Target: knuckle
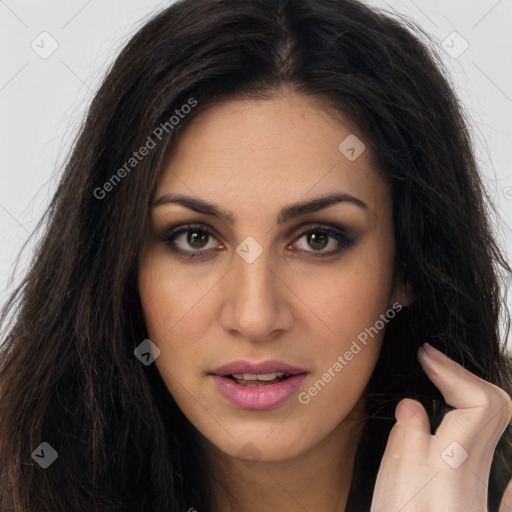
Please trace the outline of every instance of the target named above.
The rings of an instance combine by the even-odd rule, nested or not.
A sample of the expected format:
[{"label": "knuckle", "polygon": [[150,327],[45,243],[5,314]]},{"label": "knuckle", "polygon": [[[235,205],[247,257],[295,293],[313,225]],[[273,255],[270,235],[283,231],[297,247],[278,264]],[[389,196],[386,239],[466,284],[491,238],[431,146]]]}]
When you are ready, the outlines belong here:
[{"label": "knuckle", "polygon": [[512,417],[512,398],[504,391],[503,390],[502,397],[502,401],[503,407],[502,405],[504,420],[507,424],[511,421]]},{"label": "knuckle", "polygon": [[512,399],[508,393],[503,389],[491,383],[492,389],[492,408],[496,415],[505,425],[509,423],[512,417]]},{"label": "knuckle", "polygon": [[477,403],[484,414],[488,413],[490,408],[491,410],[493,406],[493,399],[492,395],[493,395],[492,391],[487,387],[478,390],[480,391],[474,395],[474,399],[475,403]]},{"label": "knuckle", "polygon": [[481,427],[485,422],[485,420],[488,416],[488,412],[482,407],[476,408],[469,411],[457,411],[457,414],[453,414],[453,422],[457,430],[470,437],[472,437]]}]

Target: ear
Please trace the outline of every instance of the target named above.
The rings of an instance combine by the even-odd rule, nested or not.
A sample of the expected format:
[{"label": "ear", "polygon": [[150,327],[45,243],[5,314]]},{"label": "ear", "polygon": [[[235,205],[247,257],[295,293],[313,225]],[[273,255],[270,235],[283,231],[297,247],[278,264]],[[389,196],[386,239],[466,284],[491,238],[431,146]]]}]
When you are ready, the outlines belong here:
[{"label": "ear", "polygon": [[398,276],[395,280],[394,289],[393,287],[391,304],[397,302],[403,306],[407,306],[411,304],[416,298],[413,293],[411,288],[410,283],[406,282],[401,271]]}]

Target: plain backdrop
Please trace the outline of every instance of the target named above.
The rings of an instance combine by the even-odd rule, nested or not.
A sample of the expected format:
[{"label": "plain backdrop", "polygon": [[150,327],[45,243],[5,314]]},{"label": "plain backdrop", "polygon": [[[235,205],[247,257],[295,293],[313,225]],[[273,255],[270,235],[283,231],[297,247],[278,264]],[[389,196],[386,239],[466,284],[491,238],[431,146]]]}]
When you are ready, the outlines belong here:
[{"label": "plain backdrop", "polygon": [[[61,167],[94,91],[120,49],[151,14],[172,3],[153,0],[90,0],[47,1],[0,0],[0,163],[0,306],[26,269],[33,246],[30,242],[19,257],[20,249],[38,222],[56,187]],[[490,194],[497,206],[502,220],[494,225],[501,243],[512,262],[512,84],[511,48],[512,0],[416,0],[390,1],[372,0],[367,3],[408,16],[432,36],[447,65],[455,88],[471,119],[478,159]],[[512,307],[512,292],[507,305]],[[512,350],[511,336],[508,347]]]}]

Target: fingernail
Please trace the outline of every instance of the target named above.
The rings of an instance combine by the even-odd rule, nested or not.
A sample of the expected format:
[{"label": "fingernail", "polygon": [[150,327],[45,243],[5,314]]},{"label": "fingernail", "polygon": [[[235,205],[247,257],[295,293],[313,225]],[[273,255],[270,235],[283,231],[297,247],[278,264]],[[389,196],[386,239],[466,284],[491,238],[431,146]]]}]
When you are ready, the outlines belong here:
[{"label": "fingernail", "polygon": [[422,356],[426,358],[433,364],[442,364],[446,361],[446,357],[442,352],[438,350],[427,342],[425,342],[420,348],[419,352]]},{"label": "fingernail", "polygon": [[407,403],[402,401],[398,404],[397,411],[398,414],[401,419],[408,419],[415,415],[414,411],[407,405]]},{"label": "fingernail", "polygon": [[434,362],[437,360],[436,356],[436,352],[437,352],[429,343],[425,342],[424,344],[419,347],[418,354],[421,357],[427,358],[429,361]]},{"label": "fingernail", "polygon": [[436,349],[427,342],[426,341],[423,345],[423,347],[426,351],[427,353],[432,354],[433,354]]}]

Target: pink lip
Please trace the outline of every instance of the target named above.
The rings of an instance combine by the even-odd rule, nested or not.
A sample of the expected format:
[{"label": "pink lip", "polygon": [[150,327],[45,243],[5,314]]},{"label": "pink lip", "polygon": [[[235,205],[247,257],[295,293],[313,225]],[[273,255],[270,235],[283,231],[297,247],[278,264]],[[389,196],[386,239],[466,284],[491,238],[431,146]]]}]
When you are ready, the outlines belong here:
[{"label": "pink lip", "polygon": [[306,377],[306,373],[301,373],[288,378],[282,381],[273,384],[251,387],[240,385],[228,378],[216,375],[212,376],[219,391],[231,404],[243,409],[260,410],[275,408],[291,396],[300,385]]},{"label": "pink lip", "polygon": [[[265,410],[275,408],[288,399],[306,378],[307,371],[276,361],[268,361],[257,364],[241,361],[236,361],[214,370],[211,375],[219,391],[229,403],[239,408],[253,410]],[[282,381],[272,384],[250,387],[239,384],[225,376],[235,373],[263,374],[276,372],[287,373],[293,375]]]},{"label": "pink lip", "polygon": [[212,374],[222,376],[229,375],[235,373],[263,374],[268,373],[277,373],[275,372],[288,373],[294,375],[308,372],[304,369],[298,368],[286,364],[276,360],[270,360],[259,363],[251,363],[240,359],[209,372]]}]

